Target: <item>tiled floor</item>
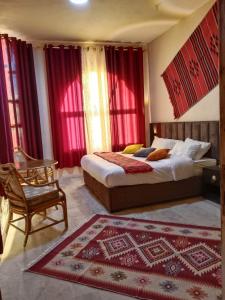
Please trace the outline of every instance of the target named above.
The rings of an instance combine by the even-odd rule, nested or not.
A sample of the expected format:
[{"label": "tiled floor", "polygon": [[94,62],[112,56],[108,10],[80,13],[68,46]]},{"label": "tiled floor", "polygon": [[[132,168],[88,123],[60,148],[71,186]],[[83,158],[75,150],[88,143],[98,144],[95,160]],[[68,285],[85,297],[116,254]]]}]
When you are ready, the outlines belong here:
[{"label": "tiled floor", "polygon": [[[61,237],[64,227],[63,223],[39,232],[29,237],[27,246],[25,250],[23,248],[23,234],[10,227],[6,242],[0,270],[0,284],[3,300],[59,300],[63,299],[70,300],[123,300],[132,298],[88,287],[39,275],[28,273],[22,271],[28,264],[57,242]],[[195,198],[174,202],[126,211],[123,211],[117,214],[147,219],[176,222],[210,226],[220,226],[220,209],[219,205],[210,201],[199,198]],[[67,196],[69,224],[69,230],[64,234],[66,236],[71,233],[81,224],[91,217],[94,213],[108,213],[95,199],[89,192],[84,185],[81,173],[77,173],[65,174],[60,180],[61,185],[65,191]],[[50,213],[56,217],[61,211],[52,208]],[[36,217],[35,222],[42,222],[42,219]],[[4,216],[1,218],[4,224]]]}]

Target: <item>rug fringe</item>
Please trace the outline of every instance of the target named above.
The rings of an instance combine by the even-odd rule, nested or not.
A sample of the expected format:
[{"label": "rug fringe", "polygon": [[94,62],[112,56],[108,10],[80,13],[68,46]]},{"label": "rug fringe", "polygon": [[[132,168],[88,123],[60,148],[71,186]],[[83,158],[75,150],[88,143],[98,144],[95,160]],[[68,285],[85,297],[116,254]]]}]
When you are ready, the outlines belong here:
[{"label": "rug fringe", "polygon": [[[22,272],[26,271],[30,268],[40,260],[46,255],[49,253],[62,242],[73,233],[65,233],[55,242],[53,241],[52,245],[51,245],[45,250],[39,256],[35,258],[27,264],[26,265],[25,267],[21,269]],[[86,219],[81,223],[76,226],[72,232],[77,229],[79,228],[86,223],[92,219],[96,214],[92,214],[91,216]]]}]

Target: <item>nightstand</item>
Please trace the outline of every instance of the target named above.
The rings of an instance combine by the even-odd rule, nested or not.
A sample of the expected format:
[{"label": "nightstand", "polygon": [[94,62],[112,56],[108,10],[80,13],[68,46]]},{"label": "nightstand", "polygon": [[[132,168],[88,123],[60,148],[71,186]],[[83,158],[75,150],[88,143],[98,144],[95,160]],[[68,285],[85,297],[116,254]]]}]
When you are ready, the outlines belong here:
[{"label": "nightstand", "polygon": [[220,169],[218,165],[214,166],[206,167],[203,168],[203,196],[208,199],[218,203],[220,203]]}]

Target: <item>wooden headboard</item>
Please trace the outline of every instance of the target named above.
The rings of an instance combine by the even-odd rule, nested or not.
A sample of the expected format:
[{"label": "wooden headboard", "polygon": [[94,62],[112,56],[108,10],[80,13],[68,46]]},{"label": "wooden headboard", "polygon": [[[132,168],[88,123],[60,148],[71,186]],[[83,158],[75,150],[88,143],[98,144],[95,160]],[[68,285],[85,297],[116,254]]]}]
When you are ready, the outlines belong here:
[{"label": "wooden headboard", "polygon": [[153,140],[155,135],[159,136],[159,137],[176,139],[180,140],[184,140],[188,137],[193,139],[212,143],[211,144],[211,148],[206,156],[219,160],[219,121],[195,121],[191,122],[172,122],[154,123],[150,123],[150,145]]}]

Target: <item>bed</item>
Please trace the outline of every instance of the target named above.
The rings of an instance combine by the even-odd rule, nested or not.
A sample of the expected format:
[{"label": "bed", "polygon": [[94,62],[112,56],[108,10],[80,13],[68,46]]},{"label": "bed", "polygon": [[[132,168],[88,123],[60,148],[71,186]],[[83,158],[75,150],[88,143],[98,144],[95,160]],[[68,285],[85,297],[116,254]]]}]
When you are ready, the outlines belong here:
[{"label": "bed", "polygon": [[[161,202],[202,195],[202,178],[201,173],[197,172],[190,175],[190,177],[174,181],[168,177],[168,181],[164,181],[159,183],[149,182],[141,183],[128,185],[125,180],[123,185],[119,184],[115,186],[111,186],[105,183],[97,176],[93,175],[91,169],[83,165],[84,182],[91,192],[93,192],[102,204],[106,207],[109,212],[114,212],[119,210],[148,205]],[[180,122],[158,123],[151,123],[149,128],[150,136],[150,143],[152,143],[155,135],[165,138],[169,138],[183,140],[188,137],[197,140],[199,140],[211,143],[211,148],[205,157],[213,159],[217,162],[219,157],[218,149],[219,149],[219,121],[201,121],[199,122]],[[119,182],[123,182],[120,179]]]}]

